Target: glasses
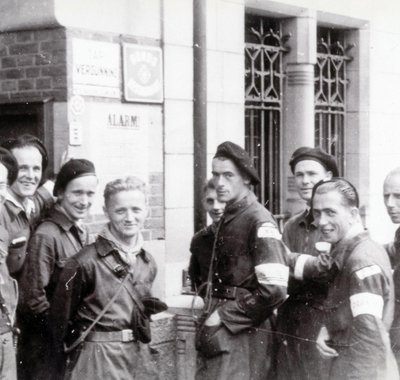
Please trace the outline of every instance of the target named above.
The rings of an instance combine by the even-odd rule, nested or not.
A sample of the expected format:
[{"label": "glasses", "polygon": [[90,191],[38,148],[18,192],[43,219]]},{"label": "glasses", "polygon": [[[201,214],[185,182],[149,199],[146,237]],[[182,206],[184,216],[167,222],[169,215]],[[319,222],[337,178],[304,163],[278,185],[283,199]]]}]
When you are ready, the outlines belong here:
[{"label": "glasses", "polygon": [[350,188],[354,192],[356,207],[359,208],[359,203],[360,205],[358,192],[354,185],[347,180],[342,177],[335,177],[329,180],[322,180],[317,183],[313,188],[312,193],[312,200],[314,197],[317,189],[322,185],[324,185],[330,183],[343,183]]}]

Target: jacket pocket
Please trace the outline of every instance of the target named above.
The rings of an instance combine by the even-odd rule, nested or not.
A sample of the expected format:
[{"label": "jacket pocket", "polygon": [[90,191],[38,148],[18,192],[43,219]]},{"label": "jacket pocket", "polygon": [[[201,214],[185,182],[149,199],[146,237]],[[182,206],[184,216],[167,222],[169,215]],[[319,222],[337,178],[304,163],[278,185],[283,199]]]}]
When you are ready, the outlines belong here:
[{"label": "jacket pocket", "polygon": [[223,353],[228,353],[232,334],[228,331],[224,325],[214,326],[208,326],[202,325],[196,332],[195,344],[196,348],[203,356],[207,358],[211,358],[219,355]]}]

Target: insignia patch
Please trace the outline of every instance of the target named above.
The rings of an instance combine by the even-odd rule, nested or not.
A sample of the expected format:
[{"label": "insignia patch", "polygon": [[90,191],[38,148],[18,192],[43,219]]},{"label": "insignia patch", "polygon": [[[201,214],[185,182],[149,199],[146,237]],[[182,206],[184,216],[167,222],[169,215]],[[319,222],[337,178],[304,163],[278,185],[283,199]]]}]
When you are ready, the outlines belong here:
[{"label": "insignia patch", "polygon": [[377,265],[372,265],[363,268],[355,272],[357,276],[360,280],[364,280],[367,277],[377,274],[381,273],[381,268]]},{"label": "insignia patch", "polygon": [[264,223],[258,228],[257,233],[257,237],[260,238],[272,238],[276,239],[281,240],[281,235],[278,230],[277,226],[272,223],[268,222]]}]

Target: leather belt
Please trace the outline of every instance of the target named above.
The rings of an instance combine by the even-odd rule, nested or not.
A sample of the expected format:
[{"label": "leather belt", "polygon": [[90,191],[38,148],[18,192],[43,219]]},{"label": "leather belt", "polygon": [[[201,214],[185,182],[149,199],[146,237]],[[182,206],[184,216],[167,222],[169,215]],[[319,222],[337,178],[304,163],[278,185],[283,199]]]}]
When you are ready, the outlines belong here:
[{"label": "leather belt", "polygon": [[218,284],[213,284],[212,287],[212,297],[232,300],[236,299],[238,288],[239,287],[234,286],[230,286]]},{"label": "leather belt", "polygon": [[107,332],[93,331],[88,334],[86,341],[93,342],[137,342],[137,338],[134,336],[133,330],[129,329],[124,330]]}]

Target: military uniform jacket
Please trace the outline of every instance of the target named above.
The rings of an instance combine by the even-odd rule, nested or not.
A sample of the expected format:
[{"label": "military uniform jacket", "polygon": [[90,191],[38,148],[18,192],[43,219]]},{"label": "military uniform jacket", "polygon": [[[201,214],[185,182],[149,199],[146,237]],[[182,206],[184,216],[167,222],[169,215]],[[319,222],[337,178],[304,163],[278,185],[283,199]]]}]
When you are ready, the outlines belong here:
[{"label": "military uniform jacket", "polygon": [[[314,222],[311,212],[307,210],[296,215],[289,219],[284,228],[282,239],[291,252],[318,256],[319,252],[315,248],[315,243],[320,242],[321,235],[317,227]],[[292,274],[289,278],[289,284],[288,291],[291,301],[299,301],[320,308],[323,301],[327,293],[327,285],[310,280],[306,281],[296,280]]]},{"label": "military uniform jacket", "polygon": [[381,246],[369,239],[368,234],[365,232],[337,244],[332,251],[332,256],[337,273],[330,287],[328,297],[325,304],[327,315],[326,323],[334,348],[339,352],[339,356],[332,362],[331,379],[397,379],[397,371],[393,371],[393,358],[388,338],[388,331],[393,320],[394,293],[389,260],[384,250]]},{"label": "military uniform jacket", "polygon": [[243,199],[227,207],[221,220],[216,238],[216,252],[213,264],[213,276],[212,281],[215,286],[226,286],[239,287],[235,300],[229,300],[218,305],[218,312],[224,325],[233,334],[258,325],[271,315],[274,309],[285,300],[289,270],[286,264],[287,249],[282,242],[278,227],[271,214],[258,202],[254,193],[250,192]]}]

